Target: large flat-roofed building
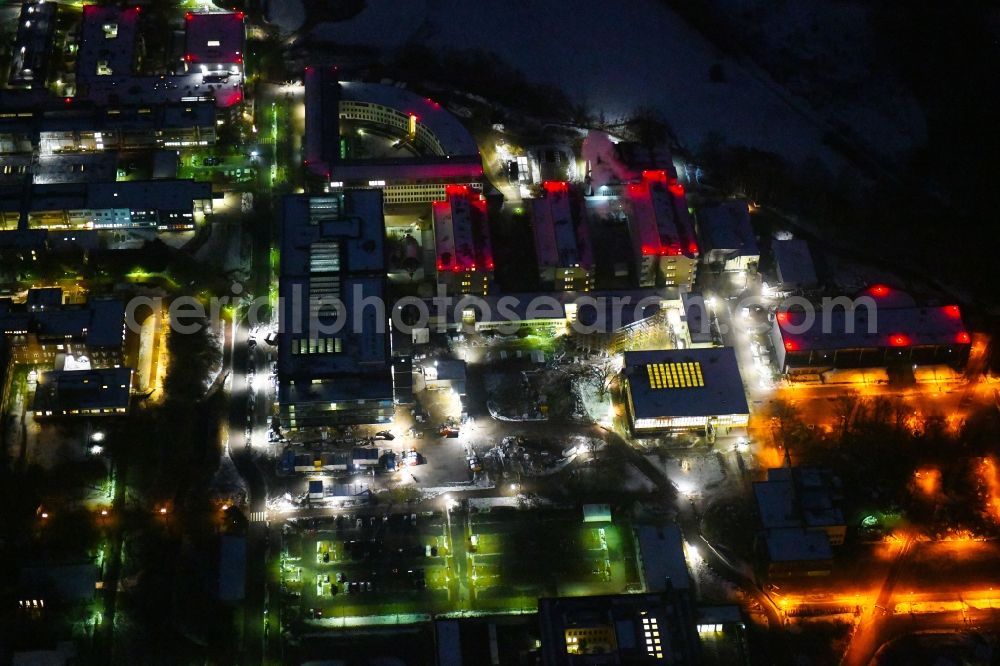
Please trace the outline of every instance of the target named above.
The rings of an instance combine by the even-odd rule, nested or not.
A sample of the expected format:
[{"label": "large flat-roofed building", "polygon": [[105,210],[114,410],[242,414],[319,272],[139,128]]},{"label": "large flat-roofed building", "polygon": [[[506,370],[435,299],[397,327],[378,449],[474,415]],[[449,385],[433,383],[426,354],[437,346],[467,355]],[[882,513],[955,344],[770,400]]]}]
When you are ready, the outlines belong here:
[{"label": "large flat-roofed building", "polygon": [[438,284],[444,286],[448,294],[476,294],[482,296],[488,295],[492,284],[494,268],[493,252],[490,236],[486,201],[478,192],[462,185],[447,185],[446,190],[447,200],[433,202],[432,209],[436,249],[436,264]]},{"label": "large flat-roofed building", "polygon": [[542,184],[546,196],[532,200],[532,219],[536,254],[542,283],[559,291],[588,291],[593,288],[594,259],[590,233],[582,210],[582,202],[574,201],[568,183],[561,181],[547,181]]},{"label": "large flat-roofed building", "polygon": [[63,303],[62,289],[29,290],[26,302],[17,304],[0,298],[0,346],[7,346],[11,362],[36,365],[52,365],[59,356],[73,359],[76,364],[97,368],[111,368],[124,364],[125,306],[122,301],[113,299],[93,299],[82,305]]},{"label": "large flat-roofed building", "polygon": [[324,196],[289,196],[284,199],[281,242],[280,313],[281,332],[278,346],[279,414],[282,427],[290,430],[357,424],[390,422],[394,412],[394,400],[388,329],[388,309],[383,306],[386,274],[382,193],[377,190],[355,190]]},{"label": "large flat-roofed building", "polygon": [[882,368],[893,366],[947,365],[956,368],[965,367],[971,346],[971,338],[963,323],[959,307],[955,305],[919,307],[912,304],[912,298],[899,299],[900,291],[876,284],[864,293],[869,299],[857,301],[853,307],[831,306],[814,313],[807,313],[802,310],[779,310],[775,315],[771,335],[779,367],[787,374],[817,374],[840,368]]},{"label": "large flat-roofed building", "polygon": [[200,71],[204,74],[225,73],[233,75],[242,75],[244,62],[245,44],[245,16],[243,12],[187,12],[185,16],[186,21],[184,61],[192,68]]},{"label": "large flat-roofed building", "polygon": [[[228,108],[242,101],[243,68],[242,55],[234,55],[243,42],[245,18],[241,12],[188,13],[186,24],[186,47],[195,51],[186,53],[177,71],[170,74],[144,75],[138,72],[142,8],[85,5],[76,73],[77,96],[102,105],[117,105],[125,102],[141,105],[145,104],[214,99],[217,108]],[[195,53],[205,58],[205,62],[194,62]]]},{"label": "large flat-roofed building", "polygon": [[641,343],[662,331],[665,312],[672,300],[662,292],[637,291],[581,292],[556,292],[546,295],[532,293],[493,295],[481,298],[473,295],[444,308],[436,306],[433,298],[426,301],[429,314],[428,325],[436,331],[495,331],[510,334],[522,328],[543,328],[555,333],[564,332],[575,337],[579,344],[592,348],[617,352]]},{"label": "large flat-roofed building", "polygon": [[216,139],[216,110],[211,101],[195,101],[142,105],[126,104],[99,106],[78,99],[70,103],[37,102],[30,97],[0,92],[0,155],[35,154],[39,156],[70,157],[63,153],[96,152],[213,145]]},{"label": "large flat-roofed building", "polygon": [[710,427],[723,431],[747,425],[749,414],[748,405],[734,350],[728,347],[718,348],[625,352],[624,357],[623,379],[626,406],[633,431],[638,434],[675,430],[703,430]]},{"label": "large flat-roofed building", "polygon": [[652,286],[661,280],[666,286],[690,289],[695,279],[699,252],[683,187],[679,182],[664,171],[643,171],[641,180],[626,185],[625,198],[629,205],[628,222],[636,265],[636,272],[640,286]]},{"label": "large flat-roofed building", "polygon": [[659,593],[671,588],[680,591],[686,591],[692,588],[691,577],[687,565],[683,536],[677,524],[668,524],[662,527],[643,525],[635,528],[636,541],[639,547],[639,554],[645,589],[650,592]]},{"label": "large flat-roofed building", "polygon": [[696,627],[696,616],[690,597],[668,586],[665,592],[657,594],[633,594],[581,597],[539,598],[539,615],[542,649],[542,663],[546,666],[588,666],[624,664],[656,664],[683,665],[700,663],[700,647]]},{"label": "large flat-roofed building", "polygon": [[797,527],[770,529],[757,544],[765,560],[768,577],[806,576],[811,577],[828,575],[832,572],[833,562],[833,552],[828,538],[823,532]]},{"label": "large flat-roofed building", "polygon": [[[337,81],[335,70],[325,67],[307,67],[305,74],[306,119],[305,164],[312,173],[329,181],[331,188],[376,187],[384,190],[386,204],[426,203],[444,200],[446,184],[459,184],[480,188],[483,178],[482,160],[475,140],[459,121],[435,101],[395,86],[371,83]],[[344,136],[342,126],[346,123],[357,125],[360,130],[370,126],[397,138],[393,150],[386,155],[358,157],[351,153],[349,138]]]},{"label": "large flat-roofed building", "polygon": [[764,531],[794,527],[823,532],[827,537],[831,546],[842,545],[846,536],[846,522],[840,506],[842,491],[839,479],[828,469],[812,467],[795,467],[788,465],[783,467],[767,469],[766,481],[754,482],[754,492],[761,525]]},{"label": "large flat-roofed building", "polygon": [[99,369],[51,371],[40,373],[31,409],[36,418],[71,416],[124,415],[128,412],[133,370],[125,367]]},{"label": "large flat-roofed building", "polygon": [[114,6],[86,5],[83,10],[83,20],[80,39],[80,46],[77,58],[76,75],[78,83],[85,83],[98,77],[119,77],[132,75],[136,63],[136,47],[139,34],[139,23],[142,9],[138,7],[121,8]]},{"label": "large flat-roofed building", "polygon": [[705,263],[719,266],[726,271],[744,271],[759,263],[760,253],[752,227],[747,202],[742,200],[726,202],[699,208],[697,212],[698,229],[701,240],[702,257]]},{"label": "large flat-roofed building", "polygon": [[20,230],[73,231],[144,229],[159,231],[193,229],[196,224],[196,216],[211,209],[212,193],[210,184],[188,180],[165,179],[144,181],[101,182],[36,185],[18,190],[0,191],[0,233]]},{"label": "large flat-roofed building", "polygon": [[792,239],[788,240],[776,240],[772,242],[775,280],[773,287],[779,291],[790,292],[812,289],[818,285],[818,280],[812,256],[809,247],[808,242],[802,239]]},{"label": "large flat-roofed building", "polygon": [[48,73],[49,59],[55,27],[56,14],[59,6],[57,2],[28,1],[22,3],[18,21],[16,37],[10,55],[10,66],[8,83],[13,86],[32,88],[45,86]]}]

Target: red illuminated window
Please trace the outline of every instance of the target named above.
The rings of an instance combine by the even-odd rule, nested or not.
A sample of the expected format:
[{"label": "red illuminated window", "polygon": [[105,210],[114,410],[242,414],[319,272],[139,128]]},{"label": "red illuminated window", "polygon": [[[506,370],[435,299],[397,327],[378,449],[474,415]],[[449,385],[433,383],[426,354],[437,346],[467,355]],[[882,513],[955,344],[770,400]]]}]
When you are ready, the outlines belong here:
[{"label": "red illuminated window", "polygon": [[871,287],[870,290],[873,296],[880,297],[886,296],[889,292],[889,288],[884,285],[878,284]]},{"label": "red illuminated window", "polygon": [[894,347],[904,347],[909,345],[910,343],[908,336],[901,334],[894,334],[890,336],[889,341],[890,345]]}]

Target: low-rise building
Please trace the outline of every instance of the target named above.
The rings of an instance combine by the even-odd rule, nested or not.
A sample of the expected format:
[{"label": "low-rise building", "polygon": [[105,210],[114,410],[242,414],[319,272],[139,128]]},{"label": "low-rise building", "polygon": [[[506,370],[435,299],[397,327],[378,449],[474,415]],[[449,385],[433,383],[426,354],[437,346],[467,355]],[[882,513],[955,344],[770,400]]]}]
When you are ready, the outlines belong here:
[{"label": "low-rise building", "polygon": [[652,663],[676,665],[697,664],[700,659],[699,641],[696,629],[696,616],[691,596],[669,587],[664,592],[657,594],[635,594],[583,597],[539,598],[539,620],[541,625],[542,665],[551,666]]},{"label": "low-rise building", "polygon": [[122,301],[111,299],[93,299],[82,305],[64,303],[62,289],[31,289],[24,304],[16,304],[7,299],[0,299],[0,346],[6,347],[11,363],[53,366],[59,357],[75,359],[76,367],[113,368],[124,364],[125,321],[125,306]]},{"label": "low-rise building", "polygon": [[686,547],[679,527],[673,523],[662,527],[640,526],[635,529],[645,588],[648,592],[663,593],[669,588],[680,591],[691,591],[691,579],[685,552]]},{"label": "low-rise building", "polygon": [[55,2],[47,2],[30,0],[22,3],[17,26],[16,37],[10,52],[10,66],[8,82],[11,86],[30,88],[45,88],[49,72],[50,52],[56,25],[56,16],[59,4]]},{"label": "low-rise building", "polygon": [[633,432],[639,435],[666,431],[714,429],[727,432],[732,429],[746,427],[749,416],[748,404],[734,349],[727,347],[704,349],[685,349],[630,352],[625,353],[622,375],[627,412]]},{"label": "low-rise building", "polygon": [[759,263],[760,253],[751,224],[747,201],[737,200],[699,208],[697,214],[698,229],[701,240],[702,257],[706,264],[718,266],[727,271],[745,271]]},{"label": "low-rise building", "polygon": [[379,448],[369,447],[355,447],[352,452],[352,464],[355,469],[373,469],[379,465],[380,453]]},{"label": "low-rise building", "polygon": [[786,453],[786,463],[783,467],[768,469],[766,481],[754,483],[754,493],[761,529],[758,541],[758,551],[763,556],[769,576],[818,575],[828,574],[832,568],[833,553],[832,548],[843,544],[846,534],[846,523],[839,504],[842,498],[840,482],[828,469],[808,467],[792,467]]},{"label": "low-rise building", "polygon": [[241,77],[244,70],[245,32],[245,16],[243,12],[214,12],[186,12],[185,47],[184,60],[188,67],[208,77],[217,77],[228,76]]},{"label": "low-rise building", "polygon": [[[84,5],[80,44],[76,72],[77,96],[98,104],[114,106],[124,101],[135,104],[213,100],[218,108],[227,108],[242,102],[243,68],[242,58],[245,17],[242,12],[227,12],[187,13],[186,18],[186,46],[194,51],[185,54],[174,73],[166,74],[144,75],[137,71],[140,58],[141,6],[123,8],[109,5]],[[195,52],[207,59],[204,63],[194,62]]]},{"label": "low-rise building", "polygon": [[971,346],[971,337],[964,326],[959,307],[955,305],[920,307],[905,293],[884,285],[873,285],[856,300],[845,298],[843,304],[829,304],[824,308],[809,312],[802,309],[782,310],[776,312],[771,334],[779,368],[789,375],[818,375],[834,369],[851,368],[907,367],[939,365],[960,368],[966,364]]},{"label": "low-rise building", "polygon": [[[445,187],[450,184],[466,185],[473,189],[481,188],[483,179],[482,161],[476,141],[457,119],[435,101],[399,87],[375,83],[337,81],[336,69],[327,67],[308,67],[304,70],[306,127],[304,142],[304,164],[310,172],[328,182],[331,190],[347,187],[375,187],[383,190],[386,205],[426,203],[443,200],[446,196]],[[405,145],[417,155],[404,150],[399,156],[361,157],[351,154],[349,138],[342,135],[341,124],[351,123],[363,131],[365,127],[377,128],[380,133],[398,137],[397,147]]]},{"label": "low-rise building", "polygon": [[713,333],[710,314],[704,296],[700,293],[689,292],[682,293],[680,298],[683,306],[683,336],[682,340],[685,344],[680,346],[696,348],[702,348],[716,346],[718,338]]},{"label": "low-rise building", "polygon": [[563,181],[548,181],[543,184],[545,196],[532,200],[533,224],[535,247],[541,282],[545,285],[559,291],[588,291],[593,288],[594,270],[594,259],[590,233],[582,210],[582,202],[574,200],[568,183]]},{"label": "low-rise building", "polygon": [[147,229],[155,231],[172,231],[192,229],[196,226],[196,216],[211,210],[212,192],[210,183],[171,179],[161,180],[69,184],[35,185],[21,192],[21,196],[0,196],[5,229],[16,214],[27,230],[66,231],[108,231],[138,229]]},{"label": "low-rise building", "polygon": [[35,418],[71,416],[92,416],[123,415],[127,413],[131,394],[132,369],[125,367],[99,369],[46,371],[39,376],[31,408]]},{"label": "low-rise building", "polygon": [[460,397],[466,394],[466,362],[458,359],[438,359],[426,362],[422,366],[426,390],[452,390]]},{"label": "low-rise building", "polygon": [[789,465],[768,470],[766,480],[754,483],[754,493],[762,526],[765,530],[798,527],[825,532],[832,546],[842,545],[846,535],[846,522],[840,507],[842,492],[839,479],[828,469],[809,467],[793,467]]},{"label": "low-rise building", "polygon": [[627,184],[625,191],[625,200],[629,207],[628,222],[639,285],[645,287],[661,282],[670,287],[690,289],[694,282],[700,252],[687,204],[683,186],[665,171],[643,171],[641,180]]},{"label": "low-rise building", "polygon": [[815,576],[829,575],[832,571],[833,553],[829,540],[823,532],[809,530],[799,527],[772,529],[765,533],[759,544],[765,559],[768,577]]},{"label": "low-rise building", "polygon": [[[115,152],[159,148],[174,149],[180,147],[213,145],[216,140],[216,111],[213,102],[195,100],[149,104],[137,104],[130,101],[106,105],[96,105],[85,100],[75,99],[70,103],[49,98],[38,99],[33,95],[16,91],[0,91],[0,169],[6,178],[31,172],[35,184],[70,181],[55,179],[52,172],[58,168],[73,167],[71,175],[74,179],[87,177],[96,154],[112,156]],[[115,180],[116,174],[112,173],[106,180]],[[36,160],[50,163],[36,164]]]},{"label": "low-rise building", "polygon": [[600,292],[556,292],[544,295],[535,293],[494,295],[485,297],[469,296],[450,307],[438,308],[432,298],[426,301],[429,314],[428,326],[437,331],[495,331],[511,335],[521,328],[540,328],[572,335],[581,345],[618,351],[641,343],[650,336],[662,332],[665,310],[677,299],[661,292],[632,290]]},{"label": "low-rise building", "polygon": [[775,268],[772,287],[779,292],[792,292],[813,289],[819,284],[808,242],[802,239],[773,240],[772,249]]},{"label": "low-rise building", "polygon": [[446,190],[447,200],[435,201],[432,205],[436,250],[436,264],[438,284],[444,287],[448,294],[473,294],[484,296],[490,293],[495,269],[488,219],[486,202],[482,195],[464,185],[447,185]]}]

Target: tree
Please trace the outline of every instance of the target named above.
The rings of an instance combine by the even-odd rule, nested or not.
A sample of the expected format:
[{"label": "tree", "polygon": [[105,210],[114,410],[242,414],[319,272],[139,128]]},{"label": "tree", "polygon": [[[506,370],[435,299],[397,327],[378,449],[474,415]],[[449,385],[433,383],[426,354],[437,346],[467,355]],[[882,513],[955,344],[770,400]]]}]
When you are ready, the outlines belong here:
[{"label": "tree", "polygon": [[592,366],[592,372],[595,379],[598,383],[599,396],[604,399],[610,391],[618,375],[620,368],[613,358],[607,358],[597,364]]},{"label": "tree", "polygon": [[197,325],[194,332],[182,333],[173,326],[168,334],[167,347],[171,359],[164,385],[164,389],[168,400],[184,402],[195,402],[203,397],[208,384],[210,373],[219,366],[222,356],[217,337],[211,329],[207,319],[202,319]]}]

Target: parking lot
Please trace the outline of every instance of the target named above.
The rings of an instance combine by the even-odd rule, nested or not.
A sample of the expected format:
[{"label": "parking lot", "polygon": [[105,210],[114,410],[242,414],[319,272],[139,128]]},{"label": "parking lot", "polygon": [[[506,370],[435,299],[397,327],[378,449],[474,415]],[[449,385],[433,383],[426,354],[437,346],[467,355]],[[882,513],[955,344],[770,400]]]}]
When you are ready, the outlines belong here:
[{"label": "parking lot", "polygon": [[440,612],[448,608],[448,575],[446,567],[447,552],[445,522],[440,512],[383,516],[342,516],[296,530],[285,536],[286,557],[281,571],[284,588],[304,618],[330,618],[408,613]]},{"label": "parking lot", "polygon": [[628,524],[584,524],[578,511],[544,509],[535,511],[499,510],[483,513],[471,513],[457,506],[451,510],[388,515],[352,515],[301,522],[285,532],[281,576],[288,619],[322,620],[413,614],[434,614],[463,610],[484,611],[535,610],[539,596],[607,594],[638,590],[640,583],[631,529]]},{"label": "parking lot", "polygon": [[470,515],[468,547],[469,572],[474,608],[478,610],[501,610],[511,608],[535,608],[538,596],[573,596],[620,593],[639,588],[639,578],[630,525],[584,524],[580,513],[573,511],[541,510],[526,512],[511,510],[495,510],[490,512]]}]

